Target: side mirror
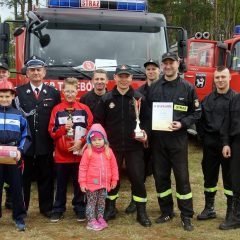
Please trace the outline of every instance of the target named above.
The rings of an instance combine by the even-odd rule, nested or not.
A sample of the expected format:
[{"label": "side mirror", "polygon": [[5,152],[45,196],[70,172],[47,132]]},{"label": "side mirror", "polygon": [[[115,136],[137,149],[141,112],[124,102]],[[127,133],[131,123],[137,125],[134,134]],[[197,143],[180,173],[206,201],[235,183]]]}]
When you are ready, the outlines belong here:
[{"label": "side mirror", "polygon": [[178,32],[178,56],[182,59],[186,58],[187,56],[187,31],[183,29],[180,29]]},{"label": "side mirror", "polygon": [[227,51],[226,54],[226,66],[227,68],[231,68],[232,64],[232,55],[230,51]]},{"label": "side mirror", "polygon": [[9,49],[10,33],[10,28],[8,23],[5,22],[0,24],[0,54],[7,54],[9,53]]}]

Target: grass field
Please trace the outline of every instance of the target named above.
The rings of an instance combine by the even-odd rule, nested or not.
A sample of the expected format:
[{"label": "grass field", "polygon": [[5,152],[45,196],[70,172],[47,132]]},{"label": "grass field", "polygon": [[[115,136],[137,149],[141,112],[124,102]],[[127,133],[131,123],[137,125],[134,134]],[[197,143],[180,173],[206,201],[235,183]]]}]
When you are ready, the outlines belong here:
[{"label": "grass field", "polygon": [[[68,199],[68,209],[63,220],[57,223],[51,223],[45,218],[38,213],[36,188],[33,187],[31,204],[28,215],[26,219],[27,228],[25,232],[17,232],[11,219],[11,211],[3,209],[3,216],[0,222],[0,240],[10,240],[14,239],[21,240],[56,240],[96,240],[100,239],[113,240],[115,239],[120,240],[156,240],[160,239],[165,240],[185,239],[202,240],[235,240],[240,239],[240,230],[224,231],[218,230],[218,225],[224,220],[226,205],[226,200],[223,194],[222,183],[220,180],[216,201],[217,219],[209,221],[200,222],[196,220],[196,216],[202,209],[204,204],[203,185],[203,180],[201,168],[201,162],[202,154],[201,147],[192,139],[189,144],[189,163],[191,184],[193,195],[195,215],[193,221],[195,228],[194,232],[185,232],[180,225],[179,211],[175,205],[177,216],[172,221],[162,225],[158,225],[154,223],[154,219],[158,217],[160,213],[156,198],[154,182],[151,176],[147,179],[148,200],[148,213],[153,223],[152,228],[145,228],[140,226],[135,220],[135,214],[131,215],[125,215],[124,210],[130,200],[129,187],[128,181],[124,180],[121,190],[117,205],[119,212],[117,219],[109,222],[109,228],[100,232],[93,232],[85,229],[85,223],[81,223],[77,222],[73,213],[71,206],[71,190],[69,190]],[[173,180],[173,188],[175,193],[175,185]]]}]

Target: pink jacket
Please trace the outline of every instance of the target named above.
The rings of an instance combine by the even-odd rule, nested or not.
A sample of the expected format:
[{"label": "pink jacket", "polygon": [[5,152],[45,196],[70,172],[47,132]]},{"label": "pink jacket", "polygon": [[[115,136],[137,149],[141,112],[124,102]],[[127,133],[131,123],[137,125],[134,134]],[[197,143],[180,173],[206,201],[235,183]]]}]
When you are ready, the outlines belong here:
[{"label": "pink jacket", "polygon": [[92,151],[91,156],[89,153],[89,149],[86,149],[83,154],[80,164],[79,171],[79,176],[78,181],[80,185],[80,187],[86,187],[86,189],[92,192],[99,189],[104,188],[106,188],[108,192],[109,191],[111,190],[110,184],[112,183],[116,183],[119,179],[118,168],[116,160],[114,155],[111,149],[109,147],[110,158],[107,158],[105,151],[99,153]]}]

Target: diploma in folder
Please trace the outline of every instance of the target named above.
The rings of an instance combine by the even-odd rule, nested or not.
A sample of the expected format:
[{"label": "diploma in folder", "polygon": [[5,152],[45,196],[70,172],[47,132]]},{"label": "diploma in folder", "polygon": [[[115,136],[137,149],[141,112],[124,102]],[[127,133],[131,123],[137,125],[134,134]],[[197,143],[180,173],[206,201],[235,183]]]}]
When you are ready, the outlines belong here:
[{"label": "diploma in folder", "polygon": [[173,121],[173,103],[171,102],[153,102],[152,111],[152,130],[165,131],[171,131],[173,130],[169,129],[170,126]]},{"label": "diploma in folder", "polygon": [[14,164],[18,163],[16,162],[17,152],[17,147],[15,146],[0,146],[0,164]]}]

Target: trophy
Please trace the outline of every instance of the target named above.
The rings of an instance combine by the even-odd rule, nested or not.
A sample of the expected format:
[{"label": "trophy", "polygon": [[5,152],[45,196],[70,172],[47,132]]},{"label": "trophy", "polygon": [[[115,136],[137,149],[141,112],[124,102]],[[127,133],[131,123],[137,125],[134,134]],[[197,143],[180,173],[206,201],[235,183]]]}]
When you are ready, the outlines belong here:
[{"label": "trophy", "polygon": [[139,139],[144,138],[144,133],[140,127],[140,120],[139,115],[140,117],[141,102],[141,98],[138,99],[138,100],[133,97],[133,103],[136,116],[136,128],[134,129],[135,137],[135,138]]},{"label": "trophy", "polygon": [[[69,129],[68,129],[66,134],[65,137],[65,141],[66,147],[67,149],[73,146],[74,140],[74,130],[75,129],[71,128]],[[68,113],[68,116],[67,121],[71,121],[71,122],[73,121],[73,117],[72,114],[74,110],[74,108],[67,108],[65,109]]]}]

